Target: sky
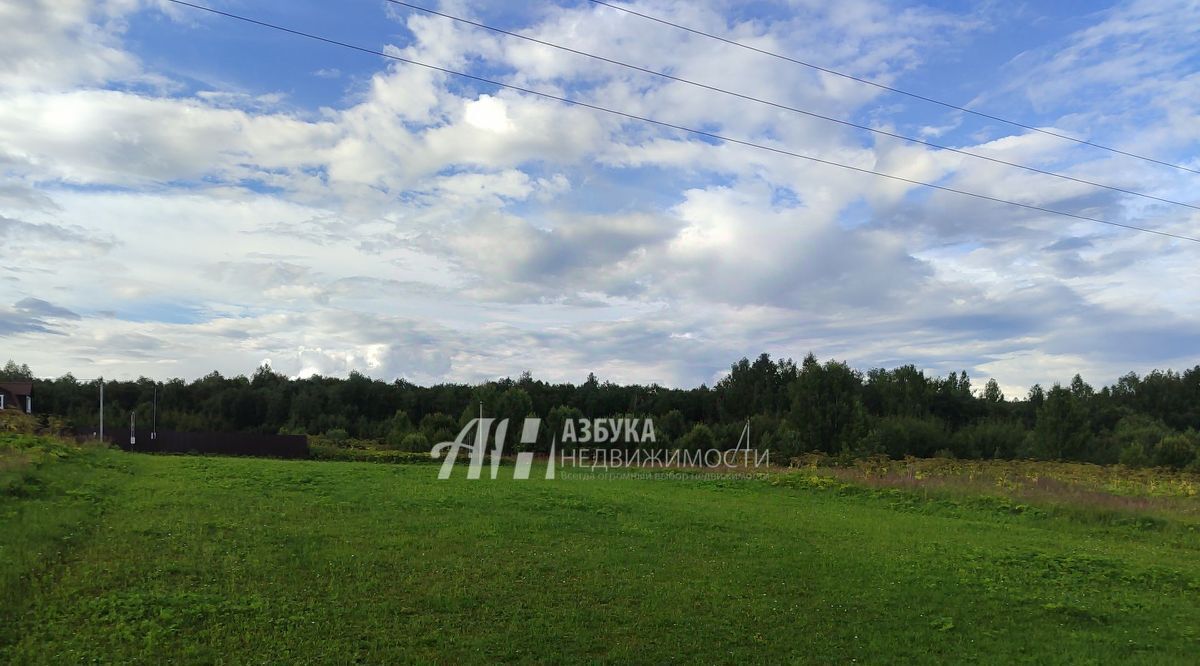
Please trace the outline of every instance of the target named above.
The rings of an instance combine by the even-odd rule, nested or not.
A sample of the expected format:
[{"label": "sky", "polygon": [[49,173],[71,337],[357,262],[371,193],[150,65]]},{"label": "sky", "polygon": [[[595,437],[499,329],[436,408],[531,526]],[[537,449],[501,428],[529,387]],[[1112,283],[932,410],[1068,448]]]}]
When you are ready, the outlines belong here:
[{"label": "sky", "polygon": [[[911,363],[937,374],[966,369],[978,386],[994,377],[1010,396],[1075,375],[1103,385],[1128,372],[1200,364],[1200,244],[984,201],[639,122],[255,26],[158,0],[0,0],[0,356],[29,364],[38,376],[193,378],[209,373],[246,374],[263,363],[291,376],[362,374],[386,380],[476,382],[531,371],[538,379],[579,382],[591,371],[603,380],[683,386],[715,382],[742,356],[838,358],[862,369]],[[1200,169],[1200,4],[1194,1],[1074,2],[691,1],[637,0],[630,8],[852,75],[1155,159]],[[1200,236],[1200,211],[1042,175],[843,126],[541,46],[381,1],[195,0],[200,4],[447,69],[805,155],[1031,205],[1184,235]],[[496,0],[418,0],[418,5],[726,90],[1045,170],[1200,206],[1200,176],[933,105],[705,38],[582,0],[519,3]]]}]

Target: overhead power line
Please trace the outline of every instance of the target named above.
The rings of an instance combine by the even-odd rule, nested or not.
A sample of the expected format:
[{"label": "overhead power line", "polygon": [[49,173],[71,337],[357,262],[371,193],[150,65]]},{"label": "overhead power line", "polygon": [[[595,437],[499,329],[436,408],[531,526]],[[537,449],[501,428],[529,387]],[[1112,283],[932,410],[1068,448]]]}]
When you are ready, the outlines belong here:
[{"label": "overhead power line", "polygon": [[385,0],[390,3],[533,43],[681,83],[837,124],[966,156],[1090,186],[1179,206],[1200,210],[1200,206],[1093,181],[1031,166],[1021,164],[868,126],[736,92],[655,70],[650,69],[543,40],[399,0]]},{"label": "overhead power line", "polygon": [[603,0],[588,0],[593,3],[664,25],[782,60],[880,89],[976,116],[1095,148],[1200,175],[1200,170],[1119,149],[1008,119],[890,86],[871,80],[821,66],[779,53],[756,47],[731,39],[644,13]]},{"label": "overhead power line", "polygon": [[1199,238],[1091,217],[966,191],[845,164],[783,149],[729,137],[642,116],[582,101],[572,99],[438,66],[259,20],[180,0],[167,0],[168,2],[274,30],[357,51],[502,88],[536,96],[633,120],[733,144],[759,149],[773,153],[928,188],[1046,213],[1192,242],[1200,243]]}]

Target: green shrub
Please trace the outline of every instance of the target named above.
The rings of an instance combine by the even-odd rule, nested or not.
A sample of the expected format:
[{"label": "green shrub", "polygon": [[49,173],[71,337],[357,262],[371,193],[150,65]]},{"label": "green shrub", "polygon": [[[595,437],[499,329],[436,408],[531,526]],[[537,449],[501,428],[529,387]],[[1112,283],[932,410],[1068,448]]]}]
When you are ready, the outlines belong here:
[{"label": "green shrub", "polygon": [[1118,421],[1113,431],[1112,436],[1119,448],[1123,451],[1131,445],[1138,445],[1145,451],[1152,451],[1162,439],[1172,433],[1171,429],[1159,420],[1141,415],[1133,415],[1125,417]]},{"label": "green shrub", "polygon": [[1027,432],[1019,422],[1004,420],[986,420],[961,428],[951,439],[951,449],[958,458],[986,458],[1009,459],[1018,457],[1025,443]]},{"label": "green shrub", "polygon": [[457,423],[453,418],[445,414],[438,412],[437,413],[427,414],[421,421],[419,429],[426,437],[428,442],[453,441],[459,430]]},{"label": "green shrub", "polygon": [[324,437],[332,442],[339,443],[347,441],[349,438],[349,434],[345,429],[339,428],[329,430],[325,433]]},{"label": "green shrub", "polygon": [[781,464],[803,453],[803,443],[800,433],[789,427],[783,426],[778,431],[768,434],[759,440],[756,436],[752,447],[761,450],[769,450],[771,454],[771,460]]},{"label": "green shrub", "polygon": [[16,410],[0,410],[0,432],[31,434],[35,433],[39,427],[34,417]]},{"label": "green shrub", "polygon": [[401,451],[411,452],[428,453],[431,447],[430,443],[425,434],[418,432],[413,432],[404,436],[400,444]]},{"label": "green shrub", "polygon": [[898,459],[908,455],[919,457],[930,457],[940,450],[947,448],[950,440],[941,421],[935,418],[921,418],[897,416],[881,418],[875,421],[868,435],[863,439],[861,448],[864,453],[886,453],[890,458]]},{"label": "green shrub", "polygon": [[689,432],[678,440],[677,444],[677,448],[685,450],[700,451],[715,448],[716,443],[716,439],[711,429],[706,424],[696,424]]},{"label": "green shrub", "polygon": [[0,496],[13,495],[22,495],[36,472],[39,468],[67,459],[76,457],[88,451],[93,451],[104,447],[99,445],[89,444],[80,445],[73,441],[51,436],[6,432],[0,431]]},{"label": "green shrub", "polygon": [[414,431],[414,427],[410,419],[405,411],[399,409],[392,418],[379,425],[377,431],[381,434],[384,441],[388,447],[396,449],[403,449],[404,438]]},{"label": "green shrub", "polygon": [[1156,466],[1169,467],[1179,469],[1185,468],[1197,458],[1197,444],[1195,434],[1178,434],[1167,436],[1160,440],[1153,454],[1153,461]]},{"label": "green shrub", "polygon": [[1130,467],[1147,467],[1151,465],[1151,460],[1144,445],[1138,442],[1131,442],[1122,447],[1119,457],[1119,462],[1123,465]]}]

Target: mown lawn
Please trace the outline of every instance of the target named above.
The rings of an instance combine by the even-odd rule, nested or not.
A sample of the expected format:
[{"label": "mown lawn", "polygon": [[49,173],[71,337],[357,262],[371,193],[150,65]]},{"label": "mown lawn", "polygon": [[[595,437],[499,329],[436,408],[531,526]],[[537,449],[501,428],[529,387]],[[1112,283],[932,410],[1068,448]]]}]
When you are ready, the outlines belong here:
[{"label": "mown lawn", "polygon": [[722,662],[726,663],[895,662],[1196,663],[1200,648],[1200,539],[1192,524],[1112,525],[937,501],[913,501],[761,480],[624,480],[436,481],[436,466],[139,455],[95,450],[46,465],[0,496],[0,663],[142,662],[267,663]]}]

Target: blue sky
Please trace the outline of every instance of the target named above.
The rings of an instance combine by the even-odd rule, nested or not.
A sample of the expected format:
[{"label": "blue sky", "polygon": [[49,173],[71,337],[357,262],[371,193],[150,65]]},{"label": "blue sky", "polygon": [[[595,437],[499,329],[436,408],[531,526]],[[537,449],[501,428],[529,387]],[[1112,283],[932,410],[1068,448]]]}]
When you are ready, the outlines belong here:
[{"label": "blue sky", "polygon": [[[755,355],[843,357],[858,367],[912,362],[937,373],[966,369],[980,382],[994,376],[1009,393],[1082,374],[1100,384],[1131,370],[1195,365],[1200,357],[1197,245],[974,200],[652,127],[314,42],[155,0],[0,2],[0,234],[5,250],[0,269],[12,305],[0,301],[0,328],[8,354],[45,374],[171,377],[248,372],[264,361],[292,375],[362,372],[387,379],[474,381],[529,371],[548,379],[577,381],[591,372],[618,381],[690,385],[715,381],[736,357]],[[641,11],[872,80],[1162,160],[1200,168],[1200,11],[1193,3],[1149,0],[1117,3],[687,2],[656,0],[630,4]],[[507,38],[377,0],[334,3],[212,0],[208,6],[472,74],[826,159],[1020,202],[1185,235],[1200,235],[1197,211],[1062,181],[807,118]],[[587,2],[540,3],[458,0],[425,6],[685,78],[936,143],[1193,204],[1197,176],[913,100],[691,35]]]}]

